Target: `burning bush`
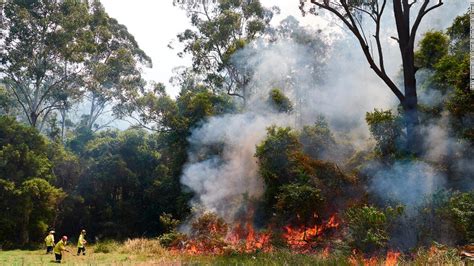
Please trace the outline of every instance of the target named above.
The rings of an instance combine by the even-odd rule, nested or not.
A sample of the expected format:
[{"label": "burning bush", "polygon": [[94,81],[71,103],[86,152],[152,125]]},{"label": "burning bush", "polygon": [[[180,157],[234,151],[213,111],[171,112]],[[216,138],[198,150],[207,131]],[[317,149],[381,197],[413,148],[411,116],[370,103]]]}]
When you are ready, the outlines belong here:
[{"label": "burning bush", "polygon": [[180,251],[192,254],[212,254],[235,253],[249,253],[259,251],[269,251],[272,249],[270,241],[271,237],[271,232],[267,231],[257,232],[250,221],[233,224],[231,230],[229,225],[220,217],[213,213],[205,213],[194,221],[191,225],[191,231],[189,236],[184,235],[176,232],[163,235],[160,240],[169,243],[168,247],[172,250]]},{"label": "burning bush", "polygon": [[191,225],[191,232],[190,236],[199,247],[198,248],[208,251],[221,250],[225,245],[225,238],[227,234],[228,230],[228,226],[226,222],[220,217],[213,213],[208,212],[204,214],[194,221]]},{"label": "burning bush", "polygon": [[282,221],[286,221],[292,224],[301,225],[307,225],[314,224],[317,218],[316,213],[321,213],[324,200],[319,189],[303,184],[289,184],[281,187],[277,197],[277,201],[275,207],[276,213]]}]

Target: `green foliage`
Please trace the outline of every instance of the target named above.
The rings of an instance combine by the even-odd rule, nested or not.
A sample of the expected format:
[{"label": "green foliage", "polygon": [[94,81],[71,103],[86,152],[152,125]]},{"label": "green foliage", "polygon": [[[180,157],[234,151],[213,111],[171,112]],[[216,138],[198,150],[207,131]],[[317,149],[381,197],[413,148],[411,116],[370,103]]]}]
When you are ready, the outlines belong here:
[{"label": "green foliage", "polygon": [[52,222],[55,216],[56,209],[61,200],[65,197],[65,193],[61,190],[54,187],[45,180],[40,178],[32,178],[17,185],[13,182],[4,179],[0,179],[0,200],[2,207],[3,213],[0,219],[0,237],[1,235],[0,245],[4,248],[9,248],[29,245],[43,240],[44,234]]},{"label": "green foliage", "polygon": [[447,36],[443,33],[439,31],[430,31],[425,33],[423,37],[419,43],[419,48],[415,54],[415,58],[417,67],[422,68],[428,68],[433,69],[435,65],[440,59],[448,54],[449,40]]},{"label": "green foliage", "polygon": [[442,89],[447,90],[450,88],[457,88],[465,90],[469,88],[469,56],[468,52],[463,54],[447,55],[440,59],[435,65],[435,73],[433,77],[435,84],[439,84]]},{"label": "green foliage", "polygon": [[161,223],[165,229],[165,232],[169,232],[176,231],[178,224],[179,226],[180,221],[175,219],[173,219],[172,215],[167,213],[163,213],[159,218]]},{"label": "green foliage", "polygon": [[452,94],[451,97],[447,103],[447,108],[450,112],[454,119],[451,122],[453,127],[460,136],[467,139],[471,141],[471,143],[474,142],[474,127],[472,127],[474,116],[474,105],[472,104],[474,101],[474,92],[470,90],[463,90],[456,88]]},{"label": "green foliage", "polygon": [[292,172],[296,169],[292,169],[292,162],[294,162],[294,155],[301,149],[301,145],[298,140],[298,135],[290,127],[282,128],[274,126],[267,129],[267,138],[260,144],[256,148],[256,156],[259,160],[259,172],[267,184],[285,184],[298,178]]},{"label": "green foliage", "polygon": [[257,146],[255,155],[258,159],[259,173],[265,183],[264,204],[268,215],[272,213],[277,213],[278,222],[284,224],[291,222],[301,224],[315,222],[315,213],[320,219],[323,215],[323,210],[335,200],[345,201],[339,197],[343,191],[354,184],[341,172],[335,164],[327,161],[314,160],[303,152],[303,148],[299,140],[299,135],[289,127],[285,128],[273,126],[267,129],[267,137]]},{"label": "green foliage", "polygon": [[[111,131],[102,132],[93,140],[86,145],[84,156],[89,159],[87,171],[85,170],[78,186],[78,191],[84,199],[84,214],[79,221],[93,233],[100,232],[104,236],[121,238],[132,235],[132,227],[134,232],[147,231],[147,221],[143,216],[147,209],[152,203],[145,200],[147,193],[143,190],[150,188],[158,177],[155,169],[159,166],[161,155],[156,151],[157,144],[151,136],[140,130],[128,130],[123,132]],[[158,223],[159,214],[148,213],[155,216]]]},{"label": "green foliage", "polygon": [[4,85],[0,83],[0,115],[12,115],[16,113],[17,111],[17,106],[15,102],[15,99],[9,94]]},{"label": "green foliage", "polygon": [[64,199],[65,193],[60,189],[56,188],[43,179],[37,178],[24,181],[19,189],[21,194],[21,202],[23,202],[23,206],[21,206],[22,215],[20,221],[18,221],[21,227],[18,232],[22,233],[23,240],[27,243],[30,241],[35,242],[42,241],[44,234],[52,223],[53,219],[55,218],[58,204]]},{"label": "green foliage", "polygon": [[399,147],[401,143],[402,131],[402,127],[398,117],[393,114],[391,110],[384,111],[375,109],[374,112],[366,112],[366,121],[369,126],[369,130],[376,142],[376,151],[378,155],[384,158],[395,156],[399,153]]},{"label": "green foliage", "polygon": [[86,29],[88,14],[86,1],[61,1],[57,2],[45,0],[37,1],[19,1],[7,0],[2,7],[2,13],[5,19],[5,36],[0,55],[0,72],[4,74],[3,79],[9,92],[16,95],[16,99],[22,108],[23,114],[30,125],[37,127],[42,123],[50,112],[56,109],[65,107],[74,96],[80,94],[79,88],[80,78],[77,70],[81,65],[87,51],[87,41],[89,34]]},{"label": "green foliage", "polygon": [[289,98],[279,89],[274,88],[270,91],[269,95],[269,99],[268,99],[270,106],[277,111],[283,113],[288,113],[292,112],[293,108],[293,106]]},{"label": "green foliage", "polygon": [[366,253],[371,253],[386,246],[390,236],[388,232],[391,220],[402,213],[403,209],[399,207],[395,208],[388,208],[385,210],[381,210],[373,206],[368,206],[366,205],[361,207],[353,207],[348,209],[344,214],[344,218],[347,224],[349,231],[349,239],[351,247]]},{"label": "green foliage", "polygon": [[328,124],[322,116],[312,126],[304,125],[300,135],[300,142],[302,143],[304,152],[310,156],[315,159],[321,159],[330,157],[329,155],[334,152],[334,149],[336,149],[336,142]]},{"label": "green foliage", "polygon": [[462,237],[461,243],[474,243],[474,191],[466,193],[454,193],[450,199],[447,208],[447,210],[451,218],[456,229]]},{"label": "green foliage", "polygon": [[231,95],[237,95],[244,98],[247,98],[247,92],[243,91],[249,79],[248,75],[245,71],[241,71],[233,64],[231,57],[248,43],[263,33],[264,29],[269,23],[273,14],[261,5],[260,1],[225,0],[221,0],[213,3],[193,3],[184,1],[173,1],[178,5],[187,11],[189,17],[192,25],[195,29],[188,29],[178,35],[178,40],[184,44],[184,48],[183,53],[191,54],[193,63],[192,67],[194,72],[199,75],[204,75],[204,82],[215,91],[223,91]]},{"label": "green foliage", "polygon": [[275,206],[276,213],[281,221],[290,222],[299,225],[310,225],[316,219],[315,215],[322,213],[324,198],[321,194],[321,190],[306,184],[288,184],[280,187],[280,190],[276,197],[277,200]]},{"label": "green foliage", "polygon": [[39,134],[38,131],[33,128],[25,126],[8,117],[0,116],[0,177],[5,178],[13,182],[18,185],[31,178],[42,178],[46,180],[53,180],[52,170],[52,164],[48,157],[48,149],[47,142],[44,137]]},{"label": "green foliage", "polygon": [[175,247],[179,245],[182,242],[186,240],[187,240],[187,235],[176,231],[171,231],[171,232],[160,235],[158,239],[162,247]]},{"label": "green foliage", "polygon": [[446,34],[439,32],[428,32],[420,42],[420,49],[417,53],[418,58],[423,62],[419,66],[434,70],[433,75],[427,79],[424,85],[428,90],[438,89],[444,94],[449,95],[442,102],[435,113],[440,113],[446,109],[450,115],[450,122],[454,133],[460,137],[472,141],[474,134],[472,130],[473,118],[474,112],[472,103],[474,96],[474,92],[470,90],[470,43],[469,39],[470,29],[469,14],[465,14],[456,18],[451,26],[447,29]]},{"label": "green foliage", "polygon": [[470,15],[468,11],[466,14],[459,16],[455,18],[452,24],[447,30],[447,34],[449,35],[451,42],[451,50],[453,54],[460,53],[466,53],[470,51],[470,46],[469,42],[470,34]]}]

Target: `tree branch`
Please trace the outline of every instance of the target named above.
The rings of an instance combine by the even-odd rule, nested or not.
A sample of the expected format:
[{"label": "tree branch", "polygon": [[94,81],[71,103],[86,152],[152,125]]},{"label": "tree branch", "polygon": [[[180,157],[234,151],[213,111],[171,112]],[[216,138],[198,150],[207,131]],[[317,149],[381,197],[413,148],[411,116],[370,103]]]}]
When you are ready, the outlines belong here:
[{"label": "tree branch", "polygon": [[409,40],[409,43],[410,47],[414,45],[415,37],[416,37],[416,33],[421,22],[423,17],[428,13],[433,10],[443,5],[443,4],[442,0],[438,0],[438,3],[434,5],[427,9],[426,9],[430,1],[431,0],[424,0],[424,1],[420,9],[413,25],[411,29]]}]

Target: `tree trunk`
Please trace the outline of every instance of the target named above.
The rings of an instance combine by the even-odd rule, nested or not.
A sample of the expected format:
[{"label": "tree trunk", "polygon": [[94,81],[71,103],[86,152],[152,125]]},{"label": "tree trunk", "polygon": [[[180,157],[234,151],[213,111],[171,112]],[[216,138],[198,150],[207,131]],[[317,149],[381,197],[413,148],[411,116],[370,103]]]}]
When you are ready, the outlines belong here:
[{"label": "tree trunk", "polygon": [[410,153],[414,155],[419,155],[421,150],[421,137],[419,133],[419,124],[417,96],[416,80],[415,75],[416,71],[414,63],[414,55],[413,48],[407,47],[402,54],[404,80],[405,94],[405,98],[403,102],[401,102],[404,112],[404,121],[406,128],[406,150]]},{"label": "tree trunk", "polygon": [[37,116],[36,111],[35,113],[34,111],[30,113],[30,122],[32,127],[36,128],[37,124],[38,114]]}]

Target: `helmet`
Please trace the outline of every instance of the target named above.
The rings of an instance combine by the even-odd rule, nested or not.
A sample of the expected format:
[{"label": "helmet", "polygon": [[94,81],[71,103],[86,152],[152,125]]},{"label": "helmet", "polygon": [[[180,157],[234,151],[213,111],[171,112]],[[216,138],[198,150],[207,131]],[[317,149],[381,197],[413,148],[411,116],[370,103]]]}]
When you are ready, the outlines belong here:
[{"label": "helmet", "polygon": [[56,232],[53,230],[52,230],[48,233],[53,234]]},{"label": "helmet", "polygon": [[86,233],[86,230],[83,229],[82,231],[81,229],[81,233]]},{"label": "helmet", "polygon": [[65,241],[69,240],[68,239],[67,236],[62,236],[62,240]]}]

